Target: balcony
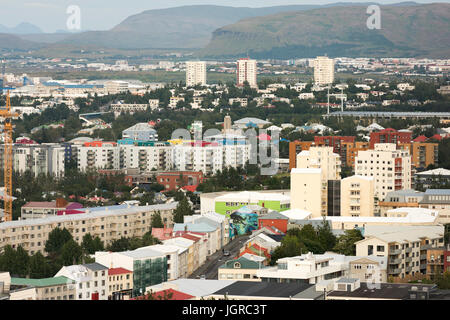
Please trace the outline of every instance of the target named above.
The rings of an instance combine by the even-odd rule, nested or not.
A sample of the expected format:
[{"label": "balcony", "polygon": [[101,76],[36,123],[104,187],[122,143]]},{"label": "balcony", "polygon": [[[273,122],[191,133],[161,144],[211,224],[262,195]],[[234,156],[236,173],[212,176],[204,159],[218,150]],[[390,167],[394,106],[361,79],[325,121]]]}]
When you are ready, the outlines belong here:
[{"label": "balcony", "polygon": [[412,252],[412,248],[410,247],[409,247],[405,249],[406,254],[407,253],[411,253]]},{"label": "balcony", "polygon": [[400,264],[401,263],[401,259],[397,258],[393,258],[389,259],[389,264],[394,265]]},{"label": "balcony", "polygon": [[427,254],[421,254],[420,256],[420,260],[426,260],[427,258]]},{"label": "balcony", "polygon": [[405,260],[405,262],[412,262],[412,257],[406,257]]},{"label": "balcony", "polygon": [[396,275],[400,274],[402,270],[399,268],[392,268],[394,269],[390,269],[388,272],[389,275]]},{"label": "balcony", "polygon": [[432,265],[443,265],[444,263],[444,261],[439,259],[435,259],[437,260],[429,260],[428,259],[427,264]]},{"label": "balcony", "polygon": [[406,267],[405,270],[407,272],[412,272],[412,267]]},{"label": "balcony", "polygon": [[428,250],[432,248],[432,245],[431,244],[427,244],[422,246],[419,248],[422,250]]},{"label": "balcony", "polygon": [[425,270],[427,266],[427,264],[420,264],[420,270]]},{"label": "balcony", "polygon": [[390,249],[389,254],[390,255],[397,255],[401,254],[402,250],[400,249]]}]

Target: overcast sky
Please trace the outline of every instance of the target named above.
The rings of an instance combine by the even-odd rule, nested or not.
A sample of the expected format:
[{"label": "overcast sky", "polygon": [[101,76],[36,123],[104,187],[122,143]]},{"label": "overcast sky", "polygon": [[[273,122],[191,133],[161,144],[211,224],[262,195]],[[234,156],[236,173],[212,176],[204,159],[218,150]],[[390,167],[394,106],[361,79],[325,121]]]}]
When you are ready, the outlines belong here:
[{"label": "overcast sky", "polygon": [[[150,9],[156,9],[188,5],[198,5],[202,4],[219,5],[223,5],[237,7],[262,7],[284,5],[317,4],[323,4],[339,2],[371,2],[373,1],[357,0],[350,1],[346,0],[329,1],[325,0],[217,0],[119,0],[4,0],[0,0],[0,11],[1,15],[0,24],[4,25],[8,27],[13,27],[22,22],[28,22],[38,26],[45,32],[53,32],[58,29],[66,30],[66,22],[69,15],[65,13],[69,5],[78,5],[81,10],[81,26],[82,30],[106,30],[111,28],[119,23],[129,16]],[[395,1],[385,0],[375,1],[382,4],[403,2],[401,0]],[[444,1],[419,0],[418,3],[450,2],[450,0]]]}]

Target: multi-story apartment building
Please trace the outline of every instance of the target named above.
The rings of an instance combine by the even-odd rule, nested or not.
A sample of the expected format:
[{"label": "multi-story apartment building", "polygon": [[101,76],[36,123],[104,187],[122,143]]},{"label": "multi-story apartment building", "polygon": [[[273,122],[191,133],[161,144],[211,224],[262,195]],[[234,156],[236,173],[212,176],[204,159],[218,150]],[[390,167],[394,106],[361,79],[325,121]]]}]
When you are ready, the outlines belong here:
[{"label": "multi-story apartment building", "polygon": [[409,143],[399,143],[399,149],[406,150],[412,155],[412,166],[416,169],[421,170],[425,169],[430,165],[434,166],[438,166],[438,151],[439,145],[438,143],[422,142],[413,142]]},{"label": "multi-story apartment building", "polygon": [[214,173],[217,171],[221,171],[227,167],[231,167],[235,168],[244,166],[250,158],[250,145],[215,145],[208,143],[200,143],[202,144],[190,145],[177,145],[173,147],[173,159],[174,169],[178,171],[201,171],[205,174]]},{"label": "multi-story apartment building", "polygon": [[387,211],[392,209],[410,207],[410,208],[419,207],[419,202],[424,198],[424,193],[419,191],[406,189],[407,190],[400,190],[388,192],[386,196],[383,200],[378,203],[380,210],[380,216],[387,216]]},{"label": "multi-story apartment building", "polygon": [[332,84],[334,81],[334,60],[327,57],[325,57],[321,56],[316,58],[313,63],[314,69],[314,82],[319,85],[325,85]]},{"label": "multi-story apartment building", "polygon": [[72,215],[62,215],[36,219],[4,222],[0,224],[0,248],[10,245],[14,248],[21,246],[31,254],[39,252],[45,255],[45,244],[51,231],[56,228],[66,228],[72,235],[75,241],[81,244],[83,236],[89,233],[94,237],[98,236],[106,245],[122,237],[141,237],[150,230],[152,216],[155,212],[159,212],[163,220],[166,219],[168,227],[172,225],[173,217],[173,212],[176,208],[177,202],[158,205],[142,206],[128,206],[104,207],[84,209],[84,213]]},{"label": "multi-story apartment building", "polygon": [[450,272],[450,245],[449,245],[438,248],[434,248],[427,250],[427,264],[426,273],[430,278],[434,279],[438,275],[442,275],[446,272]]},{"label": "multi-story apartment building", "polygon": [[115,117],[118,117],[120,114],[125,113],[133,114],[137,112],[145,112],[149,108],[149,104],[131,104],[120,103],[116,104],[111,104],[111,109],[114,113]]},{"label": "multi-story apartment building", "polygon": [[419,200],[419,207],[422,208],[434,209],[439,211],[439,221],[444,224],[450,223],[450,189],[427,189],[423,195],[423,199]]},{"label": "multi-story apartment building", "polygon": [[63,266],[54,277],[64,276],[74,281],[75,291],[75,300],[107,300],[109,295],[108,284],[107,285],[108,277],[108,268],[98,263],[90,263],[90,264]]},{"label": "multi-story apartment building", "polygon": [[312,145],[314,145],[314,142],[310,141],[300,141],[296,140],[296,141],[289,142],[289,170],[292,170],[293,168],[297,168],[297,156],[301,151],[305,150],[309,150]]},{"label": "multi-story apartment building", "polygon": [[25,220],[26,219],[30,219],[41,218],[47,216],[56,215],[60,212],[65,212],[63,211],[69,210],[82,209],[83,205],[75,202],[68,202],[61,198],[59,198],[54,201],[48,202],[29,202],[21,207],[21,219]]},{"label": "multi-story apartment building", "polygon": [[39,279],[17,278],[11,278],[11,285],[18,286],[27,286],[35,288],[36,292],[36,300],[76,300],[75,293],[75,281],[68,278],[64,276],[58,276],[58,277]]},{"label": "multi-story apartment building", "polygon": [[117,146],[117,142],[109,142],[95,141],[93,142],[86,142],[82,147],[78,147],[77,152],[77,156],[78,170],[82,171],[86,171],[90,169],[120,169],[120,150]]},{"label": "multi-story apartment building", "polygon": [[[65,168],[65,164],[66,150],[64,146],[57,144],[27,145],[18,144],[13,146],[13,170],[19,173],[29,171],[36,177],[40,175],[52,175],[58,178],[64,176]],[[4,160],[4,146],[0,144],[0,170],[3,170]]]},{"label": "multi-story apartment building", "polygon": [[386,197],[387,193],[392,191],[411,188],[411,158],[409,153],[401,150],[397,150],[395,144],[382,143],[376,144],[374,150],[359,151],[356,158],[355,169],[355,174],[358,175],[374,178],[375,196],[379,201]]},{"label": "multi-story apartment building", "polygon": [[248,82],[249,85],[254,88],[257,88],[257,64],[256,60],[254,60],[247,58],[242,58],[237,61],[237,85],[239,86],[243,86],[244,82]]},{"label": "multi-story apartment building", "polygon": [[402,130],[398,131],[392,128],[388,128],[377,132],[371,132],[370,137],[370,149],[374,149],[375,144],[384,143],[392,143],[397,145],[402,144],[407,144],[411,143],[412,137],[412,132],[407,130]]},{"label": "multi-story apartment building", "polygon": [[297,168],[291,170],[291,181],[292,209],[300,209],[310,211],[313,217],[325,215],[339,215],[340,207],[340,177],[341,163],[339,155],[334,153],[332,147],[322,147],[312,146],[309,150],[300,152],[297,156]]},{"label": "multi-story apartment building", "polygon": [[133,272],[124,268],[108,268],[108,285],[109,295],[108,300],[121,300],[122,297],[126,295],[131,297],[132,293],[133,283]]},{"label": "multi-story apartment building", "polygon": [[328,252],[324,254],[316,255],[310,253],[299,256],[278,259],[275,267],[264,268],[257,271],[257,276],[261,281],[266,282],[302,283],[317,284],[324,280],[337,279],[343,277],[354,277],[365,281],[380,280],[386,280],[386,271],[387,259],[382,257],[362,255],[364,256],[347,256]]},{"label": "multi-story apartment building", "polygon": [[341,190],[340,194],[341,198],[340,213],[341,216],[374,216],[374,186],[373,177],[360,176],[354,175],[341,180]]},{"label": "multi-story apartment building", "polygon": [[153,170],[171,170],[173,167],[173,147],[164,142],[152,142],[146,143],[142,142],[131,145],[127,144],[122,144],[118,147],[120,156],[119,169],[139,169],[140,172],[149,172]]},{"label": "multi-story apartment building", "polygon": [[202,61],[189,61],[187,62],[186,63],[186,84],[189,88],[190,87],[197,85],[205,86],[206,84],[206,62]]},{"label": "multi-story apartment building", "polygon": [[420,187],[424,189],[431,189],[435,186],[439,184],[440,185],[445,184],[450,185],[450,170],[442,168],[439,168],[431,170],[414,173],[413,181],[416,188]]},{"label": "multi-story apartment building", "polygon": [[168,258],[166,254],[152,249],[152,245],[148,247],[143,247],[132,251],[116,252],[95,252],[95,260],[98,264],[112,268],[123,268],[133,272],[133,296],[141,295],[145,293],[146,287],[167,281],[168,273]]},{"label": "multi-story apartment building", "polygon": [[388,257],[388,275],[397,278],[403,278],[420,273],[425,274],[427,265],[427,249],[443,247],[444,241],[444,226],[399,226],[393,225],[375,226],[371,225],[365,227],[364,235],[366,239],[356,242],[356,255],[372,255]]},{"label": "multi-story apartment building", "polygon": [[239,257],[239,258],[226,261],[223,265],[218,268],[218,279],[221,280],[251,281],[260,281],[257,275],[258,270],[264,267],[264,264],[261,262],[251,260],[243,257]]}]

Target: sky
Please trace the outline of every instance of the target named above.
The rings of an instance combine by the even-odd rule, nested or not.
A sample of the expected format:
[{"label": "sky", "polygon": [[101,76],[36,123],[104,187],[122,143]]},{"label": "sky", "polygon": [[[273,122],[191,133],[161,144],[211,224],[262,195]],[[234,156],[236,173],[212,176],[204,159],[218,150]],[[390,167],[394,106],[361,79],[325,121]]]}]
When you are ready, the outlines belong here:
[{"label": "sky", "polygon": [[[13,27],[23,22],[31,23],[39,27],[45,32],[54,32],[57,30],[67,30],[67,21],[71,15],[66,13],[68,7],[72,5],[77,5],[80,9],[81,30],[107,30],[118,24],[130,15],[136,14],[146,10],[167,8],[188,5],[220,5],[238,7],[263,7],[285,5],[324,4],[339,2],[376,2],[381,4],[385,4],[402,2],[402,0],[393,1],[389,0],[368,1],[364,0],[338,0],[334,1],[326,0],[125,0],[13,0],[0,0],[0,24],[9,27]],[[450,2],[450,0],[416,0],[417,3]]]}]

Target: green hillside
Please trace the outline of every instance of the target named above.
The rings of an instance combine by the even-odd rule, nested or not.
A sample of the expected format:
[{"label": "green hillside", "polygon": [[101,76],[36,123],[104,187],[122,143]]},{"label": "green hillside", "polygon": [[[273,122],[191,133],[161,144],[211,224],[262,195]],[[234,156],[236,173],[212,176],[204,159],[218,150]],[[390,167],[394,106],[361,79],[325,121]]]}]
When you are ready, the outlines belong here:
[{"label": "green hillside", "polygon": [[302,11],[287,12],[261,17],[248,18],[214,31],[212,40],[201,52],[200,56],[229,57],[241,56],[248,54],[255,58],[278,58],[311,57],[317,55],[327,54],[331,56],[415,56],[448,57],[450,53],[450,4],[429,4],[431,5],[381,6],[381,30],[369,30],[365,24],[369,16],[366,12],[366,7],[356,6],[333,7]]}]

